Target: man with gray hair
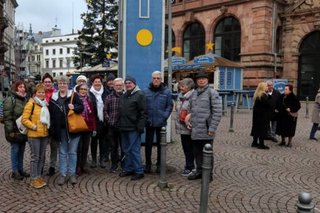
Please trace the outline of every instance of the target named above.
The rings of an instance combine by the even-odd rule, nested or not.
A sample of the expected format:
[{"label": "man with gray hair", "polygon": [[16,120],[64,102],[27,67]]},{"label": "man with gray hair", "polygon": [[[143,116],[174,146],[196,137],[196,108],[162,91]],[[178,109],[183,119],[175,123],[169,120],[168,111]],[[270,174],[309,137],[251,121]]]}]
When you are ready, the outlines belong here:
[{"label": "man with gray hair", "polygon": [[279,91],[275,89],[274,89],[272,81],[267,81],[267,92],[271,97],[269,100],[271,108],[270,109],[270,117],[269,115],[270,121],[268,133],[268,137],[267,139],[271,140],[274,142],[278,142],[275,132],[276,131],[277,119],[277,114],[275,110],[276,106],[277,103],[281,95]]},{"label": "man with gray hair", "polygon": [[147,100],[147,122],[146,127],[145,150],[145,161],[146,159],[145,173],[150,173],[151,171],[152,163],[151,158],[153,142],[154,138],[154,134],[156,134],[157,154],[157,172],[160,172],[160,155],[161,157],[160,148],[160,132],[161,128],[167,125],[167,120],[171,113],[173,106],[172,95],[170,91],[164,83],[162,83],[162,77],[160,71],[154,71],[152,74],[152,82],[148,85],[150,86],[143,91],[146,96]]}]

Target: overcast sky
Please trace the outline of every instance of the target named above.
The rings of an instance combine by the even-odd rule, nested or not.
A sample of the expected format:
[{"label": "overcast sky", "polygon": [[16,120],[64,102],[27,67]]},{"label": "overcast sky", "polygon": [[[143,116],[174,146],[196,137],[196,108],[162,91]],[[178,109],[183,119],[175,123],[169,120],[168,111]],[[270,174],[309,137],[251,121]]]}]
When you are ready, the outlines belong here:
[{"label": "overcast sky", "polygon": [[82,28],[83,23],[80,17],[80,14],[86,11],[86,5],[85,0],[17,0],[19,5],[16,10],[16,25],[22,24],[26,32],[29,28],[29,25],[32,24],[33,32],[44,31],[49,31],[57,24],[58,28],[62,29],[62,34],[70,34],[72,31],[72,26],[74,26],[75,31]]}]

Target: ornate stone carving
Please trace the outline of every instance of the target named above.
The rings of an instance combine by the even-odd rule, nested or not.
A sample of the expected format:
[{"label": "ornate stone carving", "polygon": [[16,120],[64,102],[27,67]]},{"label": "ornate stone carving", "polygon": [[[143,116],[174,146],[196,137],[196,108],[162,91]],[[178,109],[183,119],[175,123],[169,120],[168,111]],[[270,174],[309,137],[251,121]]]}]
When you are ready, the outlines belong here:
[{"label": "ornate stone carving", "polygon": [[320,1],[318,0],[288,0],[287,2],[289,5],[287,12],[292,13],[292,12],[301,11],[309,10],[315,8],[319,8],[320,6]]}]

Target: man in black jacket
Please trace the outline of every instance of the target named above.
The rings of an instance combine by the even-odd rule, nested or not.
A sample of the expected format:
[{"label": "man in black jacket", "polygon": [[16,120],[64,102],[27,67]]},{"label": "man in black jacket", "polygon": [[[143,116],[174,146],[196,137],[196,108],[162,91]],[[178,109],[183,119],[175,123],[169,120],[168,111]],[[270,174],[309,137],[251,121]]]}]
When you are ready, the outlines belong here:
[{"label": "man in black jacket", "polygon": [[281,95],[279,91],[275,89],[274,89],[272,81],[266,81],[268,90],[267,93],[272,97],[269,99],[271,107],[270,110],[270,126],[268,132],[268,139],[272,140],[274,142],[278,142],[275,132],[276,131],[277,119],[277,114],[275,111],[276,105]]},{"label": "man in black jacket", "polygon": [[140,149],[141,147],[141,133],[143,133],[146,120],[146,97],[140,89],[136,84],[136,81],[133,77],[127,76],[125,80],[125,86],[126,92],[120,97],[119,108],[119,128],[121,136],[121,140],[122,150],[124,153],[123,161],[124,159],[123,170],[119,175],[121,177],[132,175],[131,180],[138,180],[144,177],[144,171],[142,166]]}]

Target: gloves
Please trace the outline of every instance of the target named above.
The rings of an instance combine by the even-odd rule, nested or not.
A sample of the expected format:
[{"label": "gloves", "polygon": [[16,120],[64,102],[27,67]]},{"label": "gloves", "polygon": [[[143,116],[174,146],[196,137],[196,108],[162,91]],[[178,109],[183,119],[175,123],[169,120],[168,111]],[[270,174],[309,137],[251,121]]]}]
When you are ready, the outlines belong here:
[{"label": "gloves", "polygon": [[97,132],[95,131],[92,132],[92,137],[95,137],[97,134]]},{"label": "gloves", "polygon": [[35,124],[32,128],[32,130],[36,131],[37,130],[37,126]]}]

